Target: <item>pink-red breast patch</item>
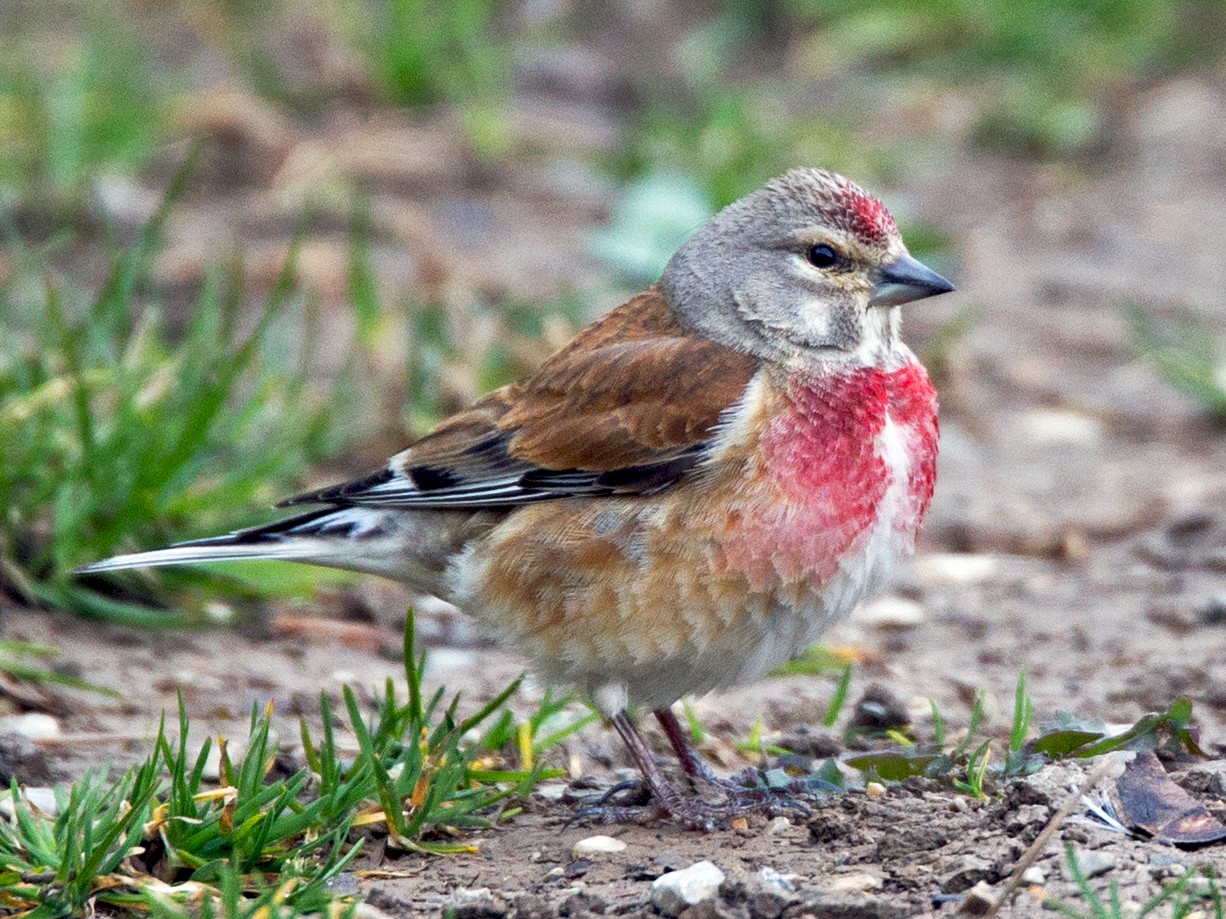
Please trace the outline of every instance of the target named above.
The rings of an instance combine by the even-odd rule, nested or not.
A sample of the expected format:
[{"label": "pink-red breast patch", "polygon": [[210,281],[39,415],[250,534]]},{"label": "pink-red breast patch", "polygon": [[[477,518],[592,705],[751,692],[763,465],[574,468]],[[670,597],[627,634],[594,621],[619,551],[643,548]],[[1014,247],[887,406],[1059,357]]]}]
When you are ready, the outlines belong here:
[{"label": "pink-red breast patch", "polygon": [[770,422],[759,443],[759,466],[762,476],[754,495],[731,523],[722,544],[727,565],[745,574],[754,590],[770,590],[787,583],[817,586],[828,582],[871,531],[893,475],[879,449],[879,440],[888,416],[900,429],[909,458],[907,498],[894,525],[913,540],[931,499],[935,475],[937,428],[935,391],[921,365],[914,363],[893,372],[865,368],[790,384],[785,395],[788,407]]}]

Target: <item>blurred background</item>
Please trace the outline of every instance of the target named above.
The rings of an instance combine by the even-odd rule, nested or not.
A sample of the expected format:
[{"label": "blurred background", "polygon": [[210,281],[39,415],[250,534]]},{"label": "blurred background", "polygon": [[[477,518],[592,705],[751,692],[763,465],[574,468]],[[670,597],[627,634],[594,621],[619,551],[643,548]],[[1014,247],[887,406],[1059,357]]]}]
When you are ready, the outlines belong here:
[{"label": "blurred background", "polygon": [[[1226,567],[1222,528],[1225,411],[1226,5],[1208,0],[940,0],[851,4],[812,0],[681,2],[342,0],[2,0],[0,25],[0,604],[61,609],[118,623],[173,625],[226,621],[270,598],[319,601],[321,582],[349,597],[355,581],[309,569],[237,567],[72,579],[71,567],[110,554],[269,520],[268,504],[296,489],[368,470],[451,409],[529,370],[585,323],[652,279],[679,242],[715,210],[796,164],[835,168],[876,192],[897,216],[912,250],[958,284],[960,293],[908,309],[907,335],[938,379],[943,401],[943,466],[927,551],[997,553],[1076,566],[1124,538],[1148,539],[1152,558]],[[1093,605],[1083,579],[1071,593]]]}]

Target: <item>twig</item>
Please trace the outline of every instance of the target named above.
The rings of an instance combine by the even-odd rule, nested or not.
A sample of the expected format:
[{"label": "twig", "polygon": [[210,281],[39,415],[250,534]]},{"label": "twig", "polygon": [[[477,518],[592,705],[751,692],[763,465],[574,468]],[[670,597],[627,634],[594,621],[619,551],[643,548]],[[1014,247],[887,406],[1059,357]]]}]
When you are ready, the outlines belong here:
[{"label": "twig", "polygon": [[1002,892],[984,915],[982,919],[994,919],[1002,904],[1012,897],[1020,885],[1023,874],[1038,861],[1053,836],[1084,796],[1092,792],[1113,764],[1113,758],[1106,758],[1091,774],[1083,786],[1070,792],[1063,805],[1050,819],[1038,836],[1022,855]]}]

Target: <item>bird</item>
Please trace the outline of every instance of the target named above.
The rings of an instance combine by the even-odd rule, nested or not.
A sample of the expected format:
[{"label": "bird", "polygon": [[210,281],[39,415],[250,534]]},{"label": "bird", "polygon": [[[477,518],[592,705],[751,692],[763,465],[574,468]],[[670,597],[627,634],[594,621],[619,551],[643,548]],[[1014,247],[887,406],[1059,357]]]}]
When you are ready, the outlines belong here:
[{"label": "bird", "polygon": [[[934,491],[939,428],[937,394],[927,372],[900,335],[900,306],[954,290],[950,282],[909,254],[893,217],[880,200],[838,173],[808,167],[792,169],[720,211],[676,249],[658,281],[587,326],[530,375],[490,393],[446,419],[368,476],[291,497],[277,506],[301,510],[271,524],[95,562],[80,573],[222,560],[278,559],[381,575],[447,601],[470,613],[493,640],[527,658],[543,681],[576,689],[613,725],[643,777],[647,804],[602,803],[590,810],[609,820],[673,819],[696,829],[774,807],[770,793],[716,773],[693,748],[671,707],[683,697],[756,681],[802,651],[884,584],[900,560],[911,553]],[[684,792],[656,764],[634,717],[646,709],[656,717],[694,787]]]}]

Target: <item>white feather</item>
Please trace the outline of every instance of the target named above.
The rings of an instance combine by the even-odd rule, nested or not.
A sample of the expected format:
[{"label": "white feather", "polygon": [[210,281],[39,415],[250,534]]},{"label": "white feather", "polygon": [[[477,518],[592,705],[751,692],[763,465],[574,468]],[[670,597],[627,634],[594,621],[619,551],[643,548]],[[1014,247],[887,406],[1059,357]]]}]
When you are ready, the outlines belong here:
[{"label": "white feather", "polygon": [[302,547],[295,542],[250,545],[231,544],[217,545],[178,545],[157,550],[119,555],[76,569],[78,574],[89,574],[133,568],[156,567],[212,561],[231,561],[258,558],[296,560],[302,558]]}]

